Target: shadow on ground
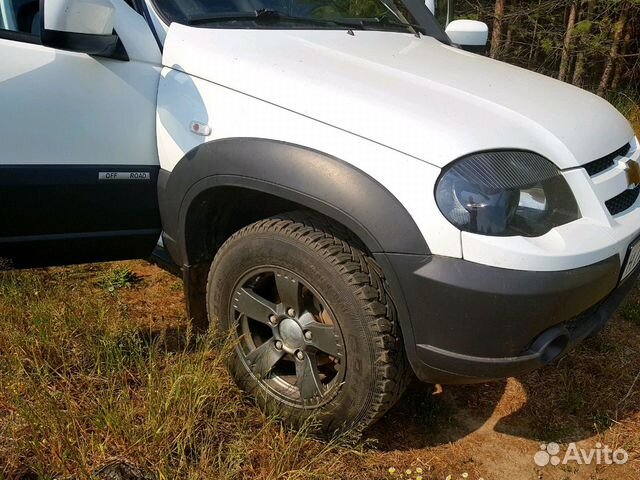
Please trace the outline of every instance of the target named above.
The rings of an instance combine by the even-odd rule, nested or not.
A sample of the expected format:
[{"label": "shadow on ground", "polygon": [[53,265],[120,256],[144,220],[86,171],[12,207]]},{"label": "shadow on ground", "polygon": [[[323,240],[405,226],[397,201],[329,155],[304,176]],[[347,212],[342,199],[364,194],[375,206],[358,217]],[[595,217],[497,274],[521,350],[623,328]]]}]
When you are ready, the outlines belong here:
[{"label": "shadow on ground", "polygon": [[446,386],[437,394],[433,386],[414,381],[398,404],[368,433],[382,451],[403,451],[427,448],[455,442],[479,431],[490,431],[536,442],[580,442],[605,431],[614,425],[636,418],[640,411],[640,396],[635,390],[640,374],[640,351],[636,338],[628,335],[630,324],[619,315],[601,334],[583,343],[558,362],[519,378],[474,385]]}]

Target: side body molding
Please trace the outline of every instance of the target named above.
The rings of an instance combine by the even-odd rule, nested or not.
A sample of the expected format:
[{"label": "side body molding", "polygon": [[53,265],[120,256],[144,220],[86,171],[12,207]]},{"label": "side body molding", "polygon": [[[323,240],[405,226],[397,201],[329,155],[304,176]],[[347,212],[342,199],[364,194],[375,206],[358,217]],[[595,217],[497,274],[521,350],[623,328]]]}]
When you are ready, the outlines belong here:
[{"label": "side body molding", "polygon": [[159,202],[165,236],[165,245],[175,262],[180,266],[192,264],[196,260],[188,257],[186,225],[189,211],[193,201],[202,193],[217,187],[240,187],[267,193],[317,211],[344,225],[355,233],[372,253],[389,252],[428,255],[428,246],[413,219],[397,199],[385,187],[362,171],[341,160],[318,151],[301,146],[273,140],[254,138],[230,138],[205,143],[188,152],[178,163],[172,172],[161,171],[159,181]]}]

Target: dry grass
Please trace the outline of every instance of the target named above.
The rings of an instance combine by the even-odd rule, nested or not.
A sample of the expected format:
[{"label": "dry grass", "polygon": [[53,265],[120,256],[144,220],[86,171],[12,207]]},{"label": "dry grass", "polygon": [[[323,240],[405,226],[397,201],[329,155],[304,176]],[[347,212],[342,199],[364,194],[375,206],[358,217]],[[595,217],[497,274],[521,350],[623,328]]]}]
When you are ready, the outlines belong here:
[{"label": "dry grass", "polygon": [[611,102],[619,111],[629,119],[637,134],[640,138],[640,91],[630,91],[610,92],[607,96],[607,100]]},{"label": "dry grass", "polygon": [[[446,387],[441,395],[433,395],[432,387],[416,383],[398,405],[360,441],[349,443],[343,438],[325,444],[300,433],[286,432],[276,421],[264,418],[233,384],[223,367],[217,339],[205,337],[190,342],[184,314],[179,280],[141,261],[115,264],[4,273],[0,277],[0,478],[85,478],[114,460],[130,462],[157,478],[197,478],[366,479],[391,478],[388,469],[423,468],[423,478],[458,478],[467,471],[470,478],[599,478],[636,479],[640,476],[640,362],[640,303],[636,297],[600,336],[586,343],[556,365],[517,380],[472,386]],[[633,460],[624,466],[537,469],[531,460],[541,441],[578,442],[590,448],[598,441],[628,450]]]},{"label": "dry grass", "polygon": [[298,478],[308,466],[331,472],[348,449],[334,452],[338,443],[326,444],[305,439],[304,434],[286,433],[274,422],[262,417],[235,388],[223,367],[217,339],[202,337],[191,342],[176,279],[150,266],[130,263],[123,267],[93,266],[2,274],[0,281],[0,351],[0,379],[3,386],[0,399],[0,476],[11,478],[30,472],[41,478],[56,476],[85,477],[112,459],[126,459],[156,476],[167,478]]},{"label": "dry grass", "polygon": [[630,113],[628,117],[630,120],[635,130],[638,137],[640,138],[640,105],[637,105]]}]

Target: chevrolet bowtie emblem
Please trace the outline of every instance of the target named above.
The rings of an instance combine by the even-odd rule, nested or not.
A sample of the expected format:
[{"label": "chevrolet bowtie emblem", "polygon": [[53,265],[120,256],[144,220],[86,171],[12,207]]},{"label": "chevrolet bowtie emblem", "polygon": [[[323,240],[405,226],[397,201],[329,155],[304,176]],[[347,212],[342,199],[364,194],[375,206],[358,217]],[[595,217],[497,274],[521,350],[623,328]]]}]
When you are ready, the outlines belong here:
[{"label": "chevrolet bowtie emblem", "polygon": [[629,160],[626,164],[625,170],[628,183],[628,188],[632,189],[640,185],[640,164],[633,160]]}]

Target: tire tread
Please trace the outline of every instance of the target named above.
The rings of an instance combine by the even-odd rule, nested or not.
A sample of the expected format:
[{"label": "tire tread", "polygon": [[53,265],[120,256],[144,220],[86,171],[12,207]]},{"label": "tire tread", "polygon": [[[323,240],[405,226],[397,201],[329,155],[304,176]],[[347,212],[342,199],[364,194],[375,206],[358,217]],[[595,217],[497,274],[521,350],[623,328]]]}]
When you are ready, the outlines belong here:
[{"label": "tire tread", "polygon": [[222,246],[216,255],[225,255],[225,250],[237,240],[245,236],[271,233],[285,236],[304,243],[333,265],[363,304],[363,309],[369,319],[367,327],[372,334],[375,358],[370,359],[375,366],[376,387],[369,393],[368,406],[358,419],[353,422],[352,428],[360,432],[376,421],[389,410],[402,395],[412,377],[412,372],[405,354],[395,306],[389,292],[389,288],[381,267],[367,251],[358,238],[341,225],[313,212],[296,211],[255,222],[232,235]]}]

